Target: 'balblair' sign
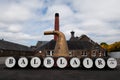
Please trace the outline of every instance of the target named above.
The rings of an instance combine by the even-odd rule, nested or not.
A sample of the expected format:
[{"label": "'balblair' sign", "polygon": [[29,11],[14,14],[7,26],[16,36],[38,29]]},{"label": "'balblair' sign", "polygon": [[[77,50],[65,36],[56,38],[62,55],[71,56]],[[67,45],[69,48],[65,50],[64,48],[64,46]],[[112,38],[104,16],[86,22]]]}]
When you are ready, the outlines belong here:
[{"label": "'balblair' sign", "polygon": [[95,67],[99,69],[102,69],[106,67],[106,66],[111,69],[113,69],[117,67],[117,60],[114,58],[102,59],[104,58],[98,58],[94,59],[88,58],[81,59],[76,57],[68,58],[70,59],[63,57],[54,58],[50,57],[46,57],[42,59],[43,58],[35,57],[30,58],[22,57],[18,58],[20,59],[16,59],[13,57],[8,57],[5,62],[6,67],[9,68],[14,68],[15,66],[19,66],[21,68],[26,68],[27,66],[31,66],[33,68],[38,68],[42,67],[49,68],[55,67],[62,68],[68,67],[77,68],[85,67],[83,68],[89,69]]}]

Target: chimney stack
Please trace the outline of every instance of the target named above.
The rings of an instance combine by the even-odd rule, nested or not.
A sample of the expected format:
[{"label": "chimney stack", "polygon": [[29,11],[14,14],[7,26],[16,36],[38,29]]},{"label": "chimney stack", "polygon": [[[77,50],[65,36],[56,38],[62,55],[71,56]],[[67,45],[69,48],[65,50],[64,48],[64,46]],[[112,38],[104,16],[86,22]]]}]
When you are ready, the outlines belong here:
[{"label": "chimney stack", "polygon": [[74,31],[71,31],[71,37],[74,37]]},{"label": "chimney stack", "polygon": [[[54,27],[55,31],[59,31],[59,13],[55,13],[55,23]],[[56,41],[58,37],[56,36],[58,35],[54,35],[54,40]]]}]

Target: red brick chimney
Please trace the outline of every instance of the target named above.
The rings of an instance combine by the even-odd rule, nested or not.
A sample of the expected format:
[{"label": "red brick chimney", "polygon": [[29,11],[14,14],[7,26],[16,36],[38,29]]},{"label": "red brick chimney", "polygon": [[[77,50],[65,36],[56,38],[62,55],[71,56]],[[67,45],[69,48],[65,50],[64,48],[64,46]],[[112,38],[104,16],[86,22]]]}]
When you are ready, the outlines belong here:
[{"label": "red brick chimney", "polygon": [[[55,13],[55,23],[54,27],[55,31],[59,31],[59,13]],[[56,42],[57,38],[57,35],[54,35],[54,39]]]}]

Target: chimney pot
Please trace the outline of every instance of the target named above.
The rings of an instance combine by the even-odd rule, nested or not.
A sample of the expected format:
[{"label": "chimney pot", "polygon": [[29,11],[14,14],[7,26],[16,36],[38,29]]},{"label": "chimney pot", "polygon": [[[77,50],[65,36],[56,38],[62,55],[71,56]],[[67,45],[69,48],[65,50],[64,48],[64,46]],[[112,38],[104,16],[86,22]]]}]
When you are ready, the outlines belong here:
[{"label": "chimney pot", "polygon": [[71,32],[71,37],[74,37],[74,33],[76,32],[72,31]]},{"label": "chimney pot", "polygon": [[59,17],[59,13],[55,13],[55,17]]}]

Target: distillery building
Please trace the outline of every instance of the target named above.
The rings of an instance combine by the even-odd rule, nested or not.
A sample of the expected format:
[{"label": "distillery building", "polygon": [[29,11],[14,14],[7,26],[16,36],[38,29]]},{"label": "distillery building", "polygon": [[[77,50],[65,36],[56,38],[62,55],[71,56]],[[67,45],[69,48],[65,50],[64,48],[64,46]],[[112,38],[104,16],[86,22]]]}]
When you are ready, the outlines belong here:
[{"label": "distillery building", "polygon": [[[97,43],[91,39],[86,35],[81,35],[80,37],[76,37],[74,36],[75,32],[73,31],[71,31],[71,37],[68,41],[67,39],[67,44],[69,52],[69,56],[72,57],[81,57],[79,58],[84,57],[101,57],[106,56],[105,54],[105,50]],[[37,46],[35,52],[36,50],[36,55],[39,56],[44,57],[49,56],[53,56],[54,52],[55,44],[56,46],[57,37],[58,36],[54,35],[54,39],[53,39],[50,41],[38,41]],[[57,14],[59,13],[55,14],[55,31],[59,31],[59,14]]]},{"label": "distillery building", "polygon": [[[85,35],[81,35],[81,36],[76,38],[75,36],[74,39],[72,34],[70,40],[67,41],[68,48],[69,52],[69,56],[72,57],[81,57],[79,58],[84,57],[101,57],[105,56],[105,50],[98,44]],[[41,46],[40,44],[39,47],[38,46],[36,50],[37,54],[38,55],[43,57],[48,56],[52,56],[54,54],[54,50],[56,43],[56,41],[54,40],[52,40],[48,42]]]}]

